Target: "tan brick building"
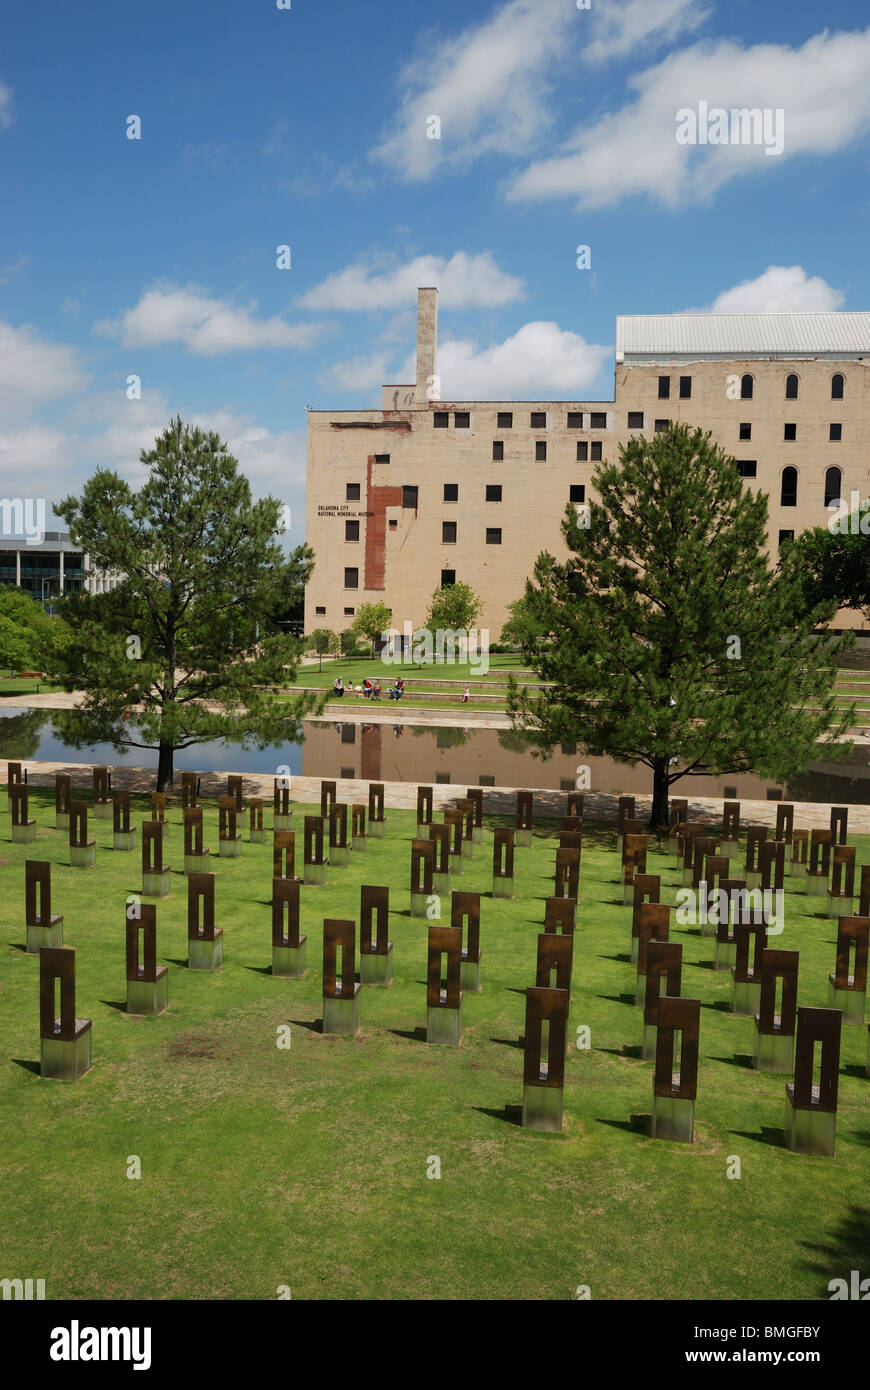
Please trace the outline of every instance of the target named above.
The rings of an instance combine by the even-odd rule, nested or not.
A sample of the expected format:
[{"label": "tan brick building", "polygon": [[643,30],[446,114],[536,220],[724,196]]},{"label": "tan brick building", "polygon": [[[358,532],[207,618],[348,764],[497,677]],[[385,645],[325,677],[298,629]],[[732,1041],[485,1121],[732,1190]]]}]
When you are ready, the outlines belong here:
[{"label": "tan brick building", "polygon": [[[632,316],[618,318],[613,401],[444,401],[437,375],[437,289],[419,290],[416,383],[383,386],[381,410],[308,412],[307,537],[317,561],[306,595],[305,632],[321,627],[344,631],[361,602],[381,600],[393,610],[392,627],[421,626],[434,589],[454,580],[468,582],[484,601],[480,624],[496,641],[511,601],[519,596],[541,550],[565,554],[560,528],[566,503],[590,501],[592,477],[597,461],[618,461],[619,449],[634,433],[655,431],[673,420],[701,426],[737,461],[742,475],[769,495],[769,548],[775,554],[782,537],[828,521],[827,501],[870,493],[870,313]],[[858,615],[843,615],[843,623],[860,626]]]}]

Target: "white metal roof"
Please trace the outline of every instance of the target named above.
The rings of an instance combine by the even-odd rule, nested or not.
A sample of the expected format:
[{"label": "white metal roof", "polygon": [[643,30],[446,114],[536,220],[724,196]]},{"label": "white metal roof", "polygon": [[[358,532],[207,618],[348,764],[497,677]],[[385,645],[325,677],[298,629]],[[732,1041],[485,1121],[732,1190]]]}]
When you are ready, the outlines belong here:
[{"label": "white metal roof", "polygon": [[619,316],[617,320],[616,357],[694,354],[740,358],[749,355],[827,355],[870,356],[870,312],[821,312],[817,313],[769,313],[646,315]]}]

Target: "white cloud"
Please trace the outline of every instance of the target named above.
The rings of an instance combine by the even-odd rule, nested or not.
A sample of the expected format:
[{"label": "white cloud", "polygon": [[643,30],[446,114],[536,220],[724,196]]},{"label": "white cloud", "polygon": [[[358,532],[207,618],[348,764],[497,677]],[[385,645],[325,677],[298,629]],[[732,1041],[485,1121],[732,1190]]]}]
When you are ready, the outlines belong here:
[{"label": "white cloud", "polygon": [[[509,188],[508,199],[529,201],[570,197],[582,207],[601,208],[628,196],[645,194],[673,208],[707,198],[731,178],[750,172],[774,173],[786,159],[808,154],[821,155],[839,151],[870,129],[870,32],[819,34],[797,49],[780,44],[762,44],[747,48],[728,41],[696,44],[629,79],[638,99],[589,126],[577,129],[559,156],[530,164]],[[719,108],[766,108],[784,110],[784,152],[776,157],[767,156],[762,145],[680,145],[676,139],[676,112],[682,108],[697,110],[700,100]]]},{"label": "white cloud", "polygon": [[846,296],[819,276],[808,276],[802,266],[785,267],[772,265],[755,279],[743,281],[718,295],[709,308],[698,310],[692,309],[681,311],[685,313],[718,313],[722,314],[803,312],[808,313],[835,311],[841,308]]},{"label": "white cloud", "polygon": [[0,414],[19,419],[35,405],[47,402],[83,389],[89,378],[79,361],[76,350],[68,346],[49,342],[39,336],[35,329],[27,325],[17,327],[0,321]]},{"label": "white cloud", "polygon": [[[555,322],[539,321],[527,323],[505,341],[481,350],[472,339],[447,339],[439,344],[437,370],[441,380],[441,393],[444,400],[484,400],[580,398],[594,380],[613,348],[588,343],[579,335],[559,328]],[[397,371],[389,373],[384,353],[336,364],[326,376],[335,388],[371,392],[385,383],[410,383],[415,380],[416,362],[412,351]]]},{"label": "white cloud", "polygon": [[589,19],[592,38],[581,49],[585,61],[597,63],[613,58],[622,58],[639,46],[650,47],[653,42],[674,41],[680,34],[697,30],[712,13],[711,9],[695,0],[624,0],[623,4],[608,0],[607,4],[593,5]]},{"label": "white cloud", "polygon": [[265,319],[257,319],[248,310],[233,306],[229,301],[210,297],[196,287],[185,288],[162,283],[145,292],[137,305],[127,311],[118,322],[103,320],[94,326],[94,331],[109,336],[119,336],[125,347],[150,347],[172,342],[182,342],[194,355],[211,356],[226,352],[267,348],[308,347],[320,336],[322,329],[317,325],[288,323],[278,315]]},{"label": "white cloud", "polygon": [[[421,36],[418,54],[400,74],[401,101],[387,134],[371,156],[388,164],[402,179],[425,180],[440,166],[461,167],[487,153],[526,154],[551,124],[546,76],[561,61],[567,61],[572,32],[581,42],[583,15],[563,0],[510,0],[489,18],[446,39],[433,32]],[[427,138],[426,122],[432,114],[441,120],[441,140]]]},{"label": "white cloud", "polygon": [[7,85],[0,80],[0,130],[9,126],[12,122],[13,117],[12,98],[12,91]]},{"label": "white cloud", "polygon": [[439,291],[439,305],[448,308],[497,307],[524,297],[523,281],[500,270],[489,252],[473,255],[460,250],[449,259],[432,255],[420,255],[408,263],[378,274],[364,264],[357,264],[335,273],[306,293],[299,302],[303,308],[318,310],[372,310],[399,309],[416,304],[418,287],[436,285]]}]

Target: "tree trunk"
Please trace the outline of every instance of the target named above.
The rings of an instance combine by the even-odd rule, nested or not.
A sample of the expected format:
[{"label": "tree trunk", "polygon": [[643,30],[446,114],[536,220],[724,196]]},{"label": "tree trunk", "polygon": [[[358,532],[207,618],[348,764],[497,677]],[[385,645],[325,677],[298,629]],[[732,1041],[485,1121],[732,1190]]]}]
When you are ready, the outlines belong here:
[{"label": "tree trunk", "polygon": [[159,746],[159,755],[157,777],[157,792],[172,792],[174,773],[174,749],[171,743],[161,742]]},{"label": "tree trunk", "polygon": [[669,810],[668,801],[669,785],[667,779],[667,764],[665,760],[659,760],[654,763],[653,770],[653,797],[649,825],[653,829],[669,828]]}]

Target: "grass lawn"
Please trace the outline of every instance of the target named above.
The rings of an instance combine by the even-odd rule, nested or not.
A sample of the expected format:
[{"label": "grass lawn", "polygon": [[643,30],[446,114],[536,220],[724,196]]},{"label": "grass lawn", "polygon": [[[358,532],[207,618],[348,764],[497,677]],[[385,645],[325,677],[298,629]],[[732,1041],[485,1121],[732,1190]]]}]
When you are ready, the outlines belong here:
[{"label": "grass lawn", "polygon": [[[217,923],[224,927],[224,967],[212,976],[188,971],[180,809],[172,806],[164,859],[174,867],[171,896],[158,903],[158,962],[170,966],[170,1008],[157,1020],[125,1015],[125,896],[141,889],[140,852],[114,852],[110,822],[89,820],[89,836],[97,841],[97,869],[71,870],[66,835],[53,831],[53,791],[31,788],[31,807],[40,827],[35,846],[11,845],[8,817],[0,835],[0,1132],[3,1136],[3,1277],[46,1278],[46,1298],[273,1299],[283,1283],[296,1299],[569,1299],[585,1284],[595,1299],[825,1299],[828,1281],[866,1264],[870,1162],[870,1082],[864,1073],[867,1029],[844,1029],[836,1159],[803,1157],[782,1148],[785,1079],[750,1069],[754,1023],[728,1013],[729,978],[711,970],[712,945],[693,928],[674,926],[671,937],[683,944],[683,993],[703,1001],[695,1145],[650,1140],[637,1119],[651,1112],[653,1065],[633,1055],[643,1028],[629,958],[630,909],[621,905],[614,828],[586,827],[570,1031],[588,1024],[593,1049],[569,1052],[562,1135],[526,1132],[515,1123],[522,1092],[523,988],[534,981],[536,942],[552,880],[557,826],[540,822],[531,849],[516,850],[516,901],[491,900],[491,834],[454,886],[482,892],[483,992],[465,996],[465,1038],[459,1050],[424,1043],[427,922],[407,915],[412,812],[388,811],[388,837],[330,871],[329,886],[302,888],[309,971],[301,982],[271,977],[270,920],[271,845],[244,844],[240,861],[217,859],[217,811],[207,805],[205,841],[215,856]],[[77,949],[77,1014],[93,1020],[94,1069],[75,1085],[42,1080],[38,1073],[38,961],[24,954],[24,867],[25,857],[52,861],[52,910],[64,914],[65,943]],[[354,1041],[320,1034],[322,918],[357,917],[362,882],[391,886],[395,983],[389,990],[362,987],[362,1033]],[[800,1004],[824,1005],[836,928],[799,888],[788,894],[785,933],[770,944],[801,951]],[[672,902],[678,878],[670,852],[652,850],[647,860]],[[126,1177],[130,1155],[141,1158],[141,1180]],[[291,1048],[277,1048],[278,1029],[290,1024]],[[426,1178],[432,1156],[440,1158],[441,1180]],[[743,1166],[740,1180],[725,1175],[736,1154]],[[868,840],[857,837],[859,860],[870,858]],[[296,807],[299,858],[304,807]],[[135,798],[137,824],[146,814],[144,798]]]},{"label": "grass lawn", "polygon": [[13,678],[0,678],[0,697],[11,697],[35,694],[48,694],[62,691],[63,687],[44,680]]},{"label": "grass lawn", "polygon": [[[324,660],[322,673],[314,664],[299,665],[296,683],[305,686],[330,688],[339,674],[344,683],[362,684],[366,677],[379,682],[385,692],[398,676],[408,679],[459,682],[484,680],[498,684],[507,684],[507,672],[525,669],[519,654],[492,654],[488,656],[489,668],[485,675],[478,667],[466,662],[417,664],[412,662],[386,663],[378,657],[347,660]],[[529,671],[527,680],[535,682],[539,679]]]}]

